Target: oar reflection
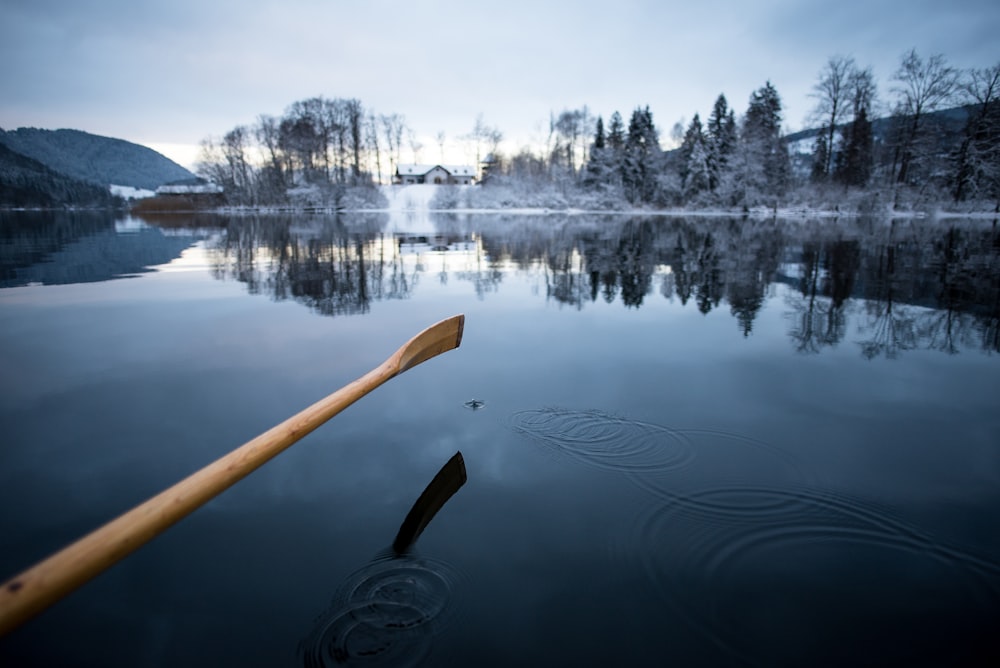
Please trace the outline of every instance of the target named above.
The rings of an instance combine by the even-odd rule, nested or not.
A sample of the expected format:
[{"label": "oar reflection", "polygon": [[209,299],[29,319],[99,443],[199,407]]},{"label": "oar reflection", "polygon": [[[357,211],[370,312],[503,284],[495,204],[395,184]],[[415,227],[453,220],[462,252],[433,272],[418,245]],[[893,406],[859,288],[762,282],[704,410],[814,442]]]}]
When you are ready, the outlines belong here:
[{"label": "oar reflection", "polygon": [[321,616],[317,625],[301,645],[305,667],[310,668],[337,665],[371,665],[404,666],[419,664],[431,650],[432,623],[445,609],[451,592],[453,579],[451,569],[444,563],[416,555],[412,549],[420,535],[444,504],[463,486],[467,479],[463,456],[458,451],[440,470],[416,501],[404,520],[391,547],[380,554],[367,565],[350,576],[340,588],[328,613]]}]

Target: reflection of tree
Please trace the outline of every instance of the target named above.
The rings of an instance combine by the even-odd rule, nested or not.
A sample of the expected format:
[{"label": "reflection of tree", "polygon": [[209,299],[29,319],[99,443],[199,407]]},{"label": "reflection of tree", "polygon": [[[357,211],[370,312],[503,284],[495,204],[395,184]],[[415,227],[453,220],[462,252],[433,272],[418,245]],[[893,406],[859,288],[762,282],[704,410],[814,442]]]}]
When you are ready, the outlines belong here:
[{"label": "reflection of tree", "polygon": [[919,254],[911,239],[899,240],[897,232],[899,225],[894,221],[888,230],[888,239],[881,243],[873,244],[875,250],[867,255],[865,301],[864,311],[867,321],[860,323],[859,329],[870,336],[859,342],[864,356],[869,359],[882,355],[891,359],[896,357],[899,352],[916,348],[918,341],[916,325],[917,309],[913,306],[915,289],[922,271]]},{"label": "reflection of tree", "polygon": [[324,315],[367,313],[373,299],[407,298],[411,290],[413,279],[407,275],[393,238],[373,230],[371,226],[358,225],[349,230],[339,218],[322,218],[310,225],[293,227],[294,222],[287,218],[248,217],[230,219],[225,233],[211,250],[215,274],[221,278],[230,277],[245,283],[251,293],[267,292],[277,300],[293,299]]},{"label": "reflection of tree", "polygon": [[984,350],[1000,352],[997,339],[997,323],[1000,312],[1000,261],[995,250],[1000,240],[994,237],[995,232],[977,234],[953,227],[933,244],[932,262],[935,268],[937,309],[928,314],[920,323],[920,336],[928,342],[929,347],[953,354],[957,353],[961,345],[976,346],[977,340]]},{"label": "reflection of tree", "polygon": [[629,221],[624,225],[619,237],[617,248],[617,265],[622,301],[626,307],[639,307],[650,288],[654,264],[651,257],[653,234],[651,224],[647,221]]},{"label": "reflection of tree", "polygon": [[737,243],[731,245],[729,251],[731,255],[729,277],[726,287],[726,292],[732,314],[736,317],[744,337],[748,337],[752,331],[753,322],[764,303],[768,288],[777,271],[780,254],[784,244],[780,230],[768,223],[755,227],[749,221],[745,221],[746,227],[742,233],[734,231],[733,238]]},{"label": "reflection of tree", "polygon": [[[947,228],[932,222],[829,221],[803,224],[730,218],[631,218],[571,216],[508,216],[454,217],[436,225],[436,236],[397,238],[384,233],[378,220],[330,217],[307,222],[276,218],[236,218],[228,221],[227,231],[213,247],[216,275],[245,282],[251,291],[297,300],[324,314],[366,313],[374,300],[408,298],[425,272],[471,283],[479,299],[496,292],[509,272],[525,273],[546,298],[581,309],[598,300],[639,308],[652,293],[707,314],[726,300],[742,334],[747,337],[776,280],[795,285],[787,295],[790,337],[799,351],[816,353],[842,342],[851,317],[865,357],[892,356],[916,347],[929,347],[954,353],[967,346],[1000,352],[1000,239],[994,229],[972,222]],[[797,248],[788,272],[783,270],[787,249]]]},{"label": "reflection of tree", "polygon": [[797,343],[798,352],[818,353],[823,347],[834,347],[844,336],[846,329],[846,304],[852,293],[858,269],[860,247],[856,240],[837,239],[833,241],[808,241],[803,243],[799,271],[800,275],[799,286],[802,300],[792,302],[793,312],[791,316],[793,324],[788,334]]}]

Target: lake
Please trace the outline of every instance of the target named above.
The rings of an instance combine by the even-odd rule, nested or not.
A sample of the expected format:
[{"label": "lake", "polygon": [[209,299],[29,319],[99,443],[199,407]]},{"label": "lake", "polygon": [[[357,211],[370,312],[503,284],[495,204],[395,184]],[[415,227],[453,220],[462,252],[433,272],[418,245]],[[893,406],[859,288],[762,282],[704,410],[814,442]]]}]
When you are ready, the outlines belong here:
[{"label": "lake", "polygon": [[[466,314],[462,345],[391,380],[145,546],[0,641],[0,666],[659,665],[697,666],[990,665],[1000,657],[1000,236],[995,221],[799,220],[604,215],[382,214],[165,217],[152,220],[97,214],[0,213],[0,578],[7,578],[379,365],[412,335],[445,317]],[[401,554],[390,549],[411,509],[429,485],[440,506]]]}]

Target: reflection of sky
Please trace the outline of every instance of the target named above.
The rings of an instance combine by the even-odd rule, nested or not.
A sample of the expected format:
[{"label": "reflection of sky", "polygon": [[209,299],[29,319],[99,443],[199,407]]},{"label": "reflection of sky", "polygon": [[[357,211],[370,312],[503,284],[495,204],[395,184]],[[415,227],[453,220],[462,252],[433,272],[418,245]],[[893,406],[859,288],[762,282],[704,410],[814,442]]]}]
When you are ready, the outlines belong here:
[{"label": "reflection of sky", "polygon": [[[451,258],[428,252],[420,285],[407,299],[375,302],[366,315],[321,317],[293,301],[277,302],[197,269],[206,262],[197,246],[169,267],[189,270],[155,272],[127,281],[0,290],[0,419],[5,435],[0,454],[0,506],[20,510],[0,517],[5,543],[0,570],[8,574],[196,469],[377,365],[417,331],[445,316],[467,314],[463,345],[385,384],[2,646],[0,664],[20,665],[18,651],[66,664],[65,653],[105,665],[136,665],[135,656],[159,656],[170,664],[283,663],[344,578],[388,544],[417,495],[455,450],[464,453],[469,481],[433,520],[417,547],[454,565],[465,577],[455,596],[463,614],[451,631],[460,657],[476,655],[470,636],[501,656],[537,647],[545,634],[599,653],[609,647],[593,637],[628,639],[632,659],[663,634],[660,622],[682,623],[652,597],[640,570],[624,568],[615,551],[628,549],[630,521],[654,500],[624,476],[547,453],[506,426],[513,411],[551,407],[601,411],[674,429],[709,430],[756,439],[788,456],[810,481],[889,508],[895,515],[963,545],[996,555],[997,463],[996,357],[965,349],[955,356],[929,350],[905,350],[895,360],[862,357],[850,326],[843,341],[816,354],[798,354],[788,336],[788,302],[796,293],[783,284],[770,290],[747,338],[724,303],[706,315],[654,291],[637,310],[599,299],[579,309],[547,299],[537,272],[505,267],[500,289],[483,297],[456,276],[472,262],[464,250],[456,254],[446,284],[435,279],[435,261]],[[734,448],[729,466],[750,480],[774,482],[771,459]],[[708,452],[676,475],[679,489],[717,483]],[[463,408],[472,397],[487,402],[480,412]],[[656,623],[655,635],[639,618],[649,612]]]}]

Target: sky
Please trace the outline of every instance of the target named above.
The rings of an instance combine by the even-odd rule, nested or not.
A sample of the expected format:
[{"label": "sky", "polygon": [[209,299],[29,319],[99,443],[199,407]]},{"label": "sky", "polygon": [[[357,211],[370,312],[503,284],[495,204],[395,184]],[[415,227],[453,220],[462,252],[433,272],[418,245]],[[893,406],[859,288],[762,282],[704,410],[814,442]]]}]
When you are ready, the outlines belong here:
[{"label": "sky", "polygon": [[[815,101],[809,94],[828,58],[843,54],[874,70],[883,101],[889,98],[890,79],[904,53],[913,48],[921,55],[943,54],[955,68],[987,67],[1000,62],[1000,3],[995,0],[764,0],[742,1],[705,0],[525,1],[483,2],[375,0],[240,0],[3,0],[0,7],[0,128],[71,128],[148,145],[187,167],[193,168],[201,141],[253,123],[262,114],[280,116],[291,103],[312,97],[355,98],[375,114],[402,114],[422,145],[421,162],[465,162],[468,143],[458,140],[470,132],[478,116],[504,134],[504,151],[544,143],[551,113],[584,107],[606,119],[617,109],[626,121],[634,108],[648,106],[666,145],[673,124],[699,113],[704,121],[721,92],[739,115],[745,111],[751,93],[770,80],[782,97],[786,131],[803,129]],[[436,135],[444,132],[446,154],[441,156]]]}]

